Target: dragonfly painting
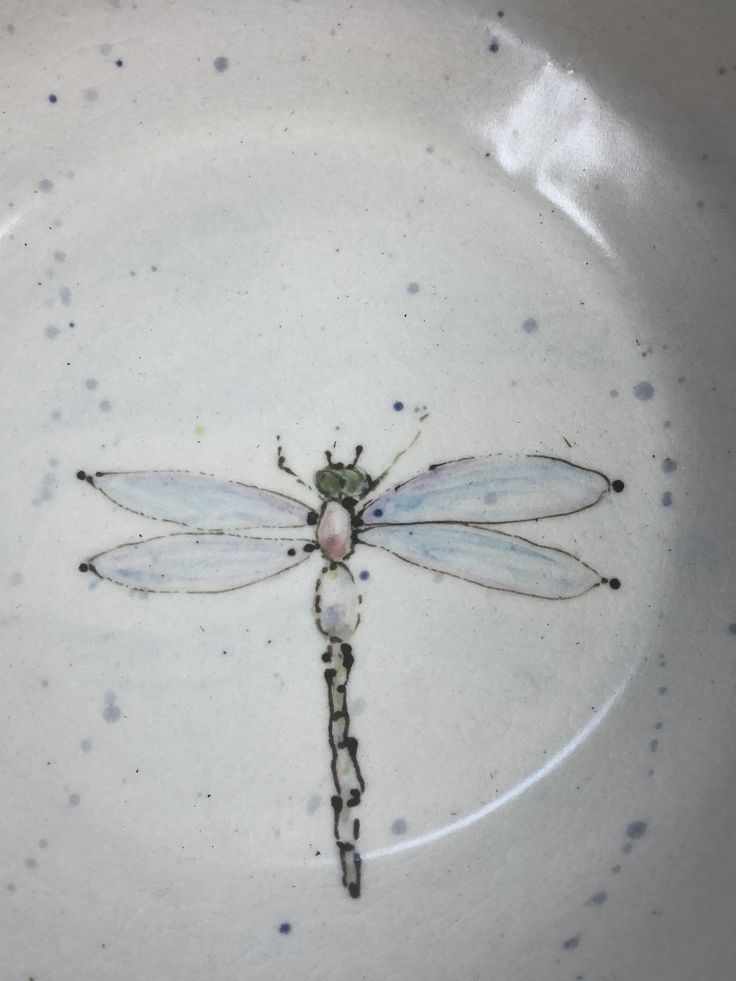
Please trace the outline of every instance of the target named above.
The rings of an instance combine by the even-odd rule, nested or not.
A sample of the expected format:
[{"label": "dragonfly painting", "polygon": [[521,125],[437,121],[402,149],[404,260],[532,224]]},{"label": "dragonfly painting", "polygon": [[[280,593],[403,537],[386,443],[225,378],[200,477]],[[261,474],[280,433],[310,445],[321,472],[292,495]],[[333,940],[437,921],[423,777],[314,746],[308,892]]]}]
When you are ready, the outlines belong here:
[{"label": "dragonfly painting", "polygon": [[[349,563],[356,548],[383,549],[408,563],[490,589],[555,600],[577,597],[604,583],[618,589],[620,581],[601,577],[594,569],[566,551],[534,543],[498,527],[516,522],[570,514],[591,507],[622,484],[597,471],[549,456],[478,456],[437,464],[404,483],[379,492],[396,460],[375,479],[358,464],[363,449],[358,445],[351,463],[335,462],[328,450],[325,464],[312,478],[319,500],[314,507],[289,496],[254,486],[186,471],[78,472],[77,476],[119,506],[140,515],[175,524],[182,530],[102,551],[81,564],[79,569],[133,590],[176,593],[214,593],[231,591],[273,578],[317,554],[320,564],[313,603],[316,626],[324,639],[323,660],[329,712],[327,730],[334,793],[331,798],[333,831],[339,855],[343,884],[354,899],[361,894],[360,807],[365,788],[348,709],[348,683],[354,660],[353,639],[360,621],[361,597]],[[311,487],[287,465],[279,442],[278,466],[306,489]]]}]

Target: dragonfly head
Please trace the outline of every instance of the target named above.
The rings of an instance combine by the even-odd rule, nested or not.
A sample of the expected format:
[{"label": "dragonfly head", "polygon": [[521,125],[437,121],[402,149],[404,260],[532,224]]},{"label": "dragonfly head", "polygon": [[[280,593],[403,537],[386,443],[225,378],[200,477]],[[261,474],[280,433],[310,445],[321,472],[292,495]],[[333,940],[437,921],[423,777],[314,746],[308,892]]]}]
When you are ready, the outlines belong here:
[{"label": "dragonfly head", "polygon": [[358,501],[367,495],[373,485],[371,478],[366,471],[354,464],[330,463],[327,467],[316,472],[314,476],[314,483],[318,493],[324,500],[341,502],[347,499]]}]

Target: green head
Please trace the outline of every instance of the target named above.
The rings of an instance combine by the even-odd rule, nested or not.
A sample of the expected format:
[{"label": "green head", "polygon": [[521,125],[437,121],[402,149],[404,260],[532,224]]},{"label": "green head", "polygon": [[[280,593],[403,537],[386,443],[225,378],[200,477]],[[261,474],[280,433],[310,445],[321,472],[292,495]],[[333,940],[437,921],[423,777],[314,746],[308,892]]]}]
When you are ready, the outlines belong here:
[{"label": "green head", "polygon": [[361,448],[357,447],[355,460],[351,464],[333,463],[329,451],[326,453],[328,466],[316,472],[314,476],[315,487],[321,498],[327,501],[343,501],[347,499],[358,501],[367,495],[373,485],[371,478],[368,473],[356,464]]}]

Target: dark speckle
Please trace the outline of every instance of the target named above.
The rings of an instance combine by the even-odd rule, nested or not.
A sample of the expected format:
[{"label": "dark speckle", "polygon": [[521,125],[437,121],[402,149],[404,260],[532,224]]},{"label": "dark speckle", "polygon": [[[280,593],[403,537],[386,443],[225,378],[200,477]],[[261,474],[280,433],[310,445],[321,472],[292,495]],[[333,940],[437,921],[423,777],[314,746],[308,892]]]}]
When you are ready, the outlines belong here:
[{"label": "dark speckle", "polygon": [[503,18],[505,13],[504,10],[499,10],[497,13],[498,18]]},{"label": "dark speckle", "polygon": [[92,87],[88,87],[83,90],[83,94],[85,99],[89,102],[97,101],[98,97],[98,90]]},{"label": "dark speckle", "polygon": [[610,870],[612,874],[618,874],[621,872],[622,866],[619,864],[615,864],[617,865],[612,866]]},{"label": "dark speckle", "polygon": [[420,290],[420,286],[418,282],[410,282],[407,287],[407,292],[411,294],[417,294]]},{"label": "dark speckle", "polygon": [[80,743],[80,748],[84,753],[88,753],[91,751],[92,747],[91,741],[87,739],[83,739]]},{"label": "dark speckle", "polygon": [[658,691],[658,694],[662,695],[666,694],[668,690],[666,686],[660,686],[657,691]]},{"label": "dark speckle", "polygon": [[85,386],[88,390],[92,391],[96,389],[98,384],[97,380],[94,378],[88,378],[85,382]]},{"label": "dark speckle", "polygon": [[658,748],[659,744],[659,740],[657,739],[652,739],[650,742],[650,751],[652,752],[656,752]]},{"label": "dark speckle", "polygon": [[99,46],[100,53],[104,55],[109,55],[112,50],[112,45],[108,43],[104,43]]},{"label": "dark speckle", "polygon": [[50,93],[48,97],[48,101],[53,104],[55,104],[58,100],[56,94],[52,93]]},{"label": "dark speckle", "polygon": [[404,403],[400,401],[397,401],[393,403],[393,409],[398,412],[403,411],[404,407]]},{"label": "dark speckle", "polygon": [[52,325],[50,325],[45,328],[45,335],[49,338],[55,338],[59,333],[59,328]]},{"label": "dark speckle", "polygon": [[725,75],[727,72],[727,68],[724,66],[719,66],[717,69],[717,74],[721,75]]},{"label": "dark speckle", "polygon": [[672,492],[667,491],[662,494],[661,499],[662,506],[667,507],[671,507],[673,504],[673,497]]},{"label": "dark speckle", "polygon": [[30,857],[25,860],[25,866],[29,869],[35,869],[37,866],[37,862],[35,858]]},{"label": "dark speckle", "polygon": [[663,472],[667,473],[671,473],[676,471],[678,467],[678,460],[667,457],[663,462],[661,468]]},{"label": "dark speckle", "polygon": [[281,934],[286,935],[290,933],[292,928],[290,922],[284,922],[280,924],[278,929]]},{"label": "dark speckle", "polygon": [[105,412],[110,411],[111,405],[108,399],[104,399],[100,401],[99,406],[100,411]]},{"label": "dark speckle", "polygon": [[39,848],[42,849],[46,849],[48,846],[48,842],[47,840],[42,838],[37,843]]},{"label": "dark speckle", "polygon": [[522,325],[523,330],[528,334],[536,333],[538,329],[538,321],[534,318],[527,318]]},{"label": "dark speckle", "polygon": [[619,394],[618,390],[614,388],[610,390],[609,394],[611,398],[616,398],[620,395]]},{"label": "dark speckle", "polygon": [[117,59],[115,63],[116,65],[116,67],[123,67],[124,63],[122,59]]},{"label": "dark speckle", "polygon": [[64,286],[59,288],[59,294],[61,301],[64,306],[69,306],[71,302],[71,291],[68,287]]},{"label": "dark speckle", "polygon": [[581,939],[581,935],[579,934],[566,939],[562,945],[562,949],[568,951],[578,948]]},{"label": "dark speckle", "polygon": [[606,902],[608,897],[606,891],[600,891],[591,896],[586,905],[601,906]]},{"label": "dark speckle", "polygon": [[639,840],[645,836],[647,829],[647,825],[644,821],[638,820],[628,824],[626,828],[626,836],[633,840]]},{"label": "dark speckle", "polygon": [[54,186],[52,181],[46,178],[38,181],[38,189],[45,193],[52,191]]},{"label": "dark speckle", "polygon": [[391,830],[394,835],[403,835],[407,833],[408,827],[406,820],[402,818],[398,818],[393,821],[391,826]]},{"label": "dark speckle", "polygon": [[71,806],[77,806],[80,804],[81,798],[78,793],[71,793],[68,798],[68,801]]},{"label": "dark speckle", "polygon": [[736,622],[728,624],[728,632],[733,635],[736,635]]},{"label": "dark speckle", "polygon": [[647,381],[643,381],[634,385],[633,390],[636,398],[642,401],[648,401],[654,396],[654,389],[651,383]]},{"label": "dark speckle", "polygon": [[55,251],[53,255],[55,261],[62,263],[66,260],[66,254],[62,251]]},{"label": "dark speckle", "polygon": [[499,43],[495,39],[491,41],[488,47],[489,52],[496,54],[499,50]]},{"label": "dark speckle", "polygon": [[368,580],[370,575],[370,573],[366,570],[364,570],[359,573],[359,578],[364,581]]},{"label": "dark speckle", "polygon": [[8,892],[12,893],[16,891],[16,887],[14,883],[7,883],[5,888]]},{"label": "dark speckle", "polygon": [[218,56],[214,61],[214,66],[216,70],[221,73],[227,70],[229,66],[229,61],[227,57],[223,56]]}]

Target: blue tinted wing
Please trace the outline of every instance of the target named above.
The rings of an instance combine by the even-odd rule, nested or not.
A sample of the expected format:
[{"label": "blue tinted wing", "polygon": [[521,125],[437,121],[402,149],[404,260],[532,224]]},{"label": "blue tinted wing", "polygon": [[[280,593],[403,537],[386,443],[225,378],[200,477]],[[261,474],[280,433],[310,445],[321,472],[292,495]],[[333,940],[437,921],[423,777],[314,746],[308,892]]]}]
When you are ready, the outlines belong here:
[{"label": "blue tinted wing", "polygon": [[413,564],[490,588],[553,599],[561,599],[577,596],[600,584],[603,579],[592,568],[564,551],[537,545],[522,538],[487,529],[454,524],[416,524],[366,527],[359,532],[358,540],[364,544],[382,548]]},{"label": "blue tinted wing", "polygon": [[280,494],[236,482],[184,471],[141,471],[122,473],[99,473],[93,476],[79,472],[80,479],[85,479],[116,504],[138,514],[202,530],[224,530],[260,528],[296,527],[308,524],[310,510],[306,505]]},{"label": "blue tinted wing", "polygon": [[610,489],[609,479],[599,472],[583,468],[559,459],[542,456],[523,456],[513,457],[497,455],[466,459],[440,464],[379,496],[366,506],[361,515],[362,524],[435,522],[494,523],[514,522],[572,513],[596,504]]},{"label": "blue tinted wing", "polygon": [[100,577],[130,588],[147,591],[213,593],[236,589],[267,579],[300,563],[309,557],[303,542],[245,537],[223,534],[180,533],[123,545],[92,557],[82,566]]}]

